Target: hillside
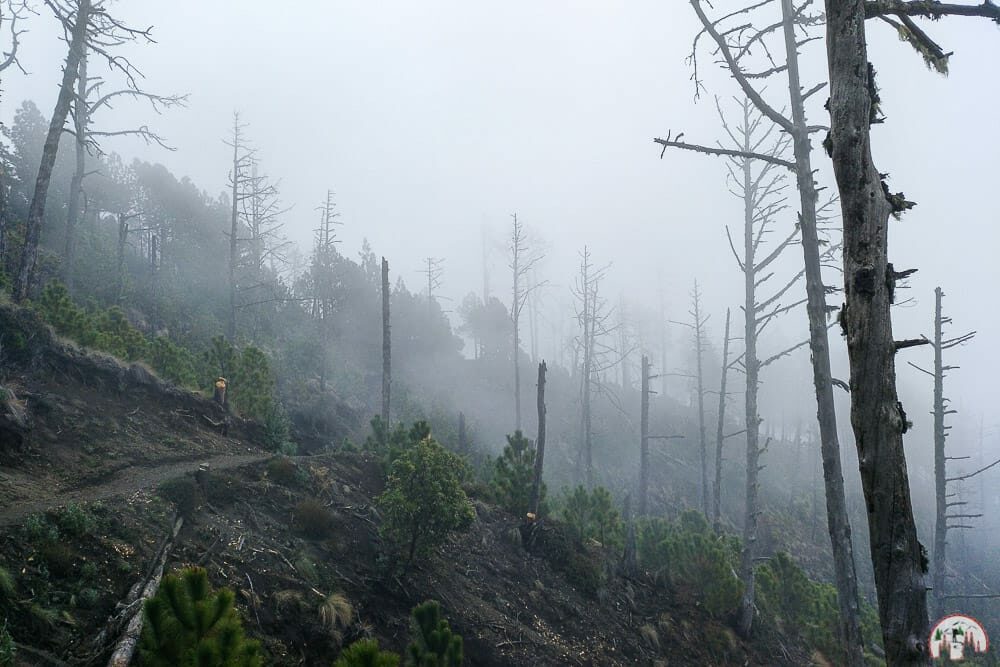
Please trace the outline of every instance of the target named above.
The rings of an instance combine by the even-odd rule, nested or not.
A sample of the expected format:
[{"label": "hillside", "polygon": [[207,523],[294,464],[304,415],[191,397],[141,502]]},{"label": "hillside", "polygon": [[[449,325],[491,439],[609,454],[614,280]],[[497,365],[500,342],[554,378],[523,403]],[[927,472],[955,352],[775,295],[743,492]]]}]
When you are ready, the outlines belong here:
[{"label": "hillside", "polygon": [[[453,627],[464,637],[468,665],[807,664],[807,653],[771,632],[759,645],[748,646],[688,595],[669,595],[643,577],[629,581],[612,572],[599,587],[567,579],[565,566],[549,555],[524,551],[514,517],[478,499],[473,523],[403,577],[385,578],[379,564],[378,514],[372,503],[384,484],[382,469],[370,454],[347,451],[276,459],[264,450],[258,426],[235,418],[226,437],[220,431],[221,411],[211,400],[160,381],[142,366],[84,352],[55,338],[30,312],[3,305],[5,403],[0,421],[2,437],[0,480],[0,565],[13,574],[14,593],[3,598],[21,664],[104,664],[118,626],[115,607],[137,582],[145,581],[177,515],[185,519],[167,560],[167,569],[193,564],[205,566],[214,585],[232,587],[248,634],[261,639],[273,665],[329,665],[341,646],[363,636],[376,636],[384,646],[399,651],[406,646],[410,607],[429,597],[440,601]],[[333,592],[344,595],[354,610],[349,618],[328,628],[321,619],[320,606]],[[314,500],[329,511],[329,523],[310,527],[304,508]],[[592,545],[589,554],[596,563],[606,555]]]}]

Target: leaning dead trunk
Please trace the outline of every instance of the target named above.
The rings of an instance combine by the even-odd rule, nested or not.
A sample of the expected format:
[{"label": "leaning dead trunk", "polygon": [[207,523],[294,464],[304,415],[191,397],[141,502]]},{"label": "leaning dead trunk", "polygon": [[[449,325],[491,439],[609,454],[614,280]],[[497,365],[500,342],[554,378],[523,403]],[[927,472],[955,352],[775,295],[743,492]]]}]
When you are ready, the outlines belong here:
[{"label": "leaning dead trunk", "polygon": [[531,511],[536,517],[539,515],[540,493],[542,480],[546,433],[546,418],[545,389],[547,364],[543,361],[538,365],[537,396],[538,429],[536,440],[536,450],[534,466],[534,473],[529,506]]},{"label": "leaning dead trunk", "polygon": [[867,56],[864,0],[825,0],[828,62],[831,87],[829,105],[831,124],[828,142],[842,206],[845,303],[841,313],[842,329],[846,336],[850,363],[851,413],[868,516],[871,553],[887,662],[890,666],[927,664],[926,554],[916,535],[902,437],[908,424],[896,391],[894,358],[896,349],[892,331],[890,309],[895,278],[887,259],[887,232],[893,209],[872,159],[870,140],[874,84]]},{"label": "leaning dead trunk", "polygon": [[795,171],[800,202],[800,234],[804,260],[810,347],[827,505],[827,521],[831,542],[840,617],[840,628],[847,666],[858,667],[864,666],[863,641],[860,629],[859,601],[850,523],[848,517],[837,429],[827,325],[827,307],[821,267],[817,220],[817,196],[811,163],[811,148],[800,79],[792,0],[782,0],[783,26],[793,127],[793,150],[796,166]]},{"label": "leaning dead trunk", "polygon": [[382,395],[381,418],[384,426],[388,427],[390,415],[391,369],[391,340],[390,307],[389,265],[386,259],[382,257],[382,342],[382,355],[383,359],[382,378]]},{"label": "leaning dead trunk", "polygon": [[24,243],[14,284],[13,295],[15,302],[21,302],[29,295],[34,279],[41,229],[43,225],[47,195],[56,158],[59,143],[74,94],[74,85],[84,51],[91,10],[91,0],[79,0],[70,38],[69,50],[64,69],[59,93],[43,148],[35,185],[27,216]]}]

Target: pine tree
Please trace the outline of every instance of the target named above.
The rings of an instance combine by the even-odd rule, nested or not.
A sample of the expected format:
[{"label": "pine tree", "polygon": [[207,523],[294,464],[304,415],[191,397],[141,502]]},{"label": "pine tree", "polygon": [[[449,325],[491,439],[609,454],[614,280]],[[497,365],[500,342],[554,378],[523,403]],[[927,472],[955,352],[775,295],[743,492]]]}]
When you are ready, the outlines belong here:
[{"label": "pine tree", "polygon": [[463,642],[462,637],[452,632],[447,621],[441,617],[440,603],[429,599],[412,610],[412,630],[414,638],[408,648],[406,664],[412,667],[459,667],[463,661]]},{"label": "pine tree", "polygon": [[[519,429],[512,435],[507,435],[507,443],[501,456],[496,459],[493,485],[498,503],[516,517],[523,519],[530,510],[530,497],[533,480],[536,451],[531,440],[527,439]],[[545,488],[544,483],[540,486],[539,499],[540,508],[544,506]]]},{"label": "pine tree", "polygon": [[240,618],[234,607],[234,593],[227,587],[212,593],[205,569],[194,567],[165,577],[156,595],[146,601],[144,608],[144,624],[139,649],[143,664],[152,667],[259,667],[263,664],[259,642],[245,638]]},{"label": "pine tree", "polygon": [[343,651],[332,667],[397,667],[399,663],[399,655],[386,651],[381,651],[377,639],[364,639],[356,642]]}]

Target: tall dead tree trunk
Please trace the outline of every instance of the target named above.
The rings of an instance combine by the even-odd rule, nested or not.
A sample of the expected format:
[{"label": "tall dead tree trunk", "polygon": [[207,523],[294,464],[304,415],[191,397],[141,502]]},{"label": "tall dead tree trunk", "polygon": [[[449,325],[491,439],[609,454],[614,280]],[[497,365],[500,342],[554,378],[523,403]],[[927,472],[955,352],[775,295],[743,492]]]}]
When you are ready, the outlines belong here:
[{"label": "tall dead tree trunk", "polygon": [[458,429],[458,450],[460,454],[467,454],[469,447],[466,423],[464,412],[459,412]]},{"label": "tall dead tree trunk", "polygon": [[640,454],[639,477],[639,505],[638,512],[639,516],[647,516],[648,510],[649,462],[649,413],[650,391],[649,385],[650,377],[650,365],[648,356],[643,355],[641,359],[641,400],[640,423]]},{"label": "tall dead tree trunk", "polygon": [[536,441],[536,450],[534,466],[534,473],[529,506],[532,513],[538,518],[540,509],[539,505],[543,471],[546,434],[546,419],[545,388],[547,367],[544,360],[538,365],[537,392],[537,404],[538,426]]},{"label": "tall dead tree trunk", "polygon": [[727,377],[730,364],[729,357],[730,329],[731,317],[730,309],[727,308],[726,317],[718,408],[717,415],[717,430],[715,460],[715,473],[713,491],[712,519],[716,532],[721,531],[721,501],[722,469],[725,433],[724,435],[725,413],[727,401]]},{"label": "tall dead tree trunk", "polygon": [[75,169],[71,180],[66,222],[64,255],[62,276],[63,281],[70,293],[74,290],[76,238],[78,221],[82,204],[82,183],[86,172],[87,131],[89,108],[87,100],[87,63],[86,46],[85,43],[78,67],[77,92],[74,105]]},{"label": "tall dead tree trunk", "polygon": [[229,301],[229,315],[227,327],[227,337],[230,342],[234,342],[237,331],[237,309],[238,305],[237,286],[237,265],[239,261],[239,203],[242,195],[240,189],[242,168],[240,151],[241,147],[241,128],[238,114],[234,114],[233,140],[232,145],[233,151],[231,185],[231,212],[229,242],[228,275]]},{"label": "tall dead tree trunk", "polygon": [[513,349],[515,429],[520,431],[522,426],[521,413],[520,352],[520,317],[530,295],[542,285],[542,283],[527,284],[527,280],[535,266],[542,258],[541,254],[530,250],[527,230],[518,219],[516,214],[512,214],[513,222],[508,249],[512,274],[512,302],[510,314],[513,322]]},{"label": "tall dead tree trunk", "polygon": [[19,303],[28,297],[33,284],[41,230],[44,223],[44,216],[47,194],[57,154],[59,142],[74,95],[74,86],[84,52],[91,13],[91,0],[79,0],[72,22],[68,51],[59,92],[44,144],[31,202],[28,209],[23,249],[14,282],[13,299]]},{"label": "tall dead tree trunk", "polygon": [[955,493],[948,493],[947,484],[952,481],[961,481],[977,475],[992,466],[981,467],[979,471],[953,478],[947,478],[947,461],[956,457],[948,457],[946,451],[947,432],[952,428],[945,423],[947,415],[957,412],[948,407],[950,401],[944,395],[944,379],[948,372],[957,367],[944,365],[943,356],[944,351],[972,340],[976,332],[971,332],[952,338],[944,338],[944,325],[951,323],[951,318],[943,316],[942,305],[944,293],[938,286],[935,290],[935,311],[933,340],[931,344],[934,350],[934,365],[932,373],[910,362],[911,366],[933,378],[934,457],[935,491],[936,509],[935,513],[932,588],[935,615],[944,614],[944,601],[947,597],[947,538],[949,529],[968,527],[962,524],[949,524],[949,519],[968,519],[981,517],[983,515],[965,513],[949,514],[949,508],[961,508],[969,503],[960,499],[949,502],[949,497],[955,497]]},{"label": "tall dead tree trunk", "polygon": [[828,105],[832,123],[826,144],[832,158],[842,209],[845,301],[840,317],[850,360],[851,414],[868,517],[871,553],[887,663],[894,666],[927,664],[928,615],[926,595],[926,553],[919,541],[913,515],[902,436],[908,426],[896,389],[895,354],[898,349],[892,331],[890,311],[895,275],[886,255],[890,214],[904,210],[907,204],[901,195],[889,195],[872,160],[869,125],[876,119],[874,72],[868,61],[865,28],[866,0],[826,0],[826,32],[831,90]]},{"label": "tall dead tree trunk", "polygon": [[[745,319],[744,336],[745,348],[743,363],[745,370],[746,478],[746,501],[740,569],[740,577],[744,586],[738,623],[740,634],[749,638],[755,611],[755,566],[758,514],[759,430],[760,421],[757,402],[760,364],[757,356],[756,287],[756,245],[754,241],[754,184],[751,161],[745,158],[742,162],[743,170],[744,204],[744,251],[743,255],[745,299],[744,305]],[[748,130],[750,122],[747,106],[744,104],[744,128]],[[750,131],[744,131],[744,149],[750,149]]]},{"label": "tall dead tree trunk", "polygon": [[390,416],[391,370],[391,339],[389,265],[386,259],[382,256],[381,263],[382,320],[382,395],[381,418],[384,426],[388,428]]}]

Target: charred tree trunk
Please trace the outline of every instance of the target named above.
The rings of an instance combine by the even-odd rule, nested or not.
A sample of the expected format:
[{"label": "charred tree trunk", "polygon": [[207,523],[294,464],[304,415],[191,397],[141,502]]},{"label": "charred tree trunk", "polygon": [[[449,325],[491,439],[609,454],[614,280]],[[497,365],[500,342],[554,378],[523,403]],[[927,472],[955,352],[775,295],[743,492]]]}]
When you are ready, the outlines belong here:
[{"label": "charred tree trunk", "polygon": [[647,516],[648,508],[649,462],[649,403],[650,391],[649,387],[650,375],[650,364],[647,356],[643,355],[641,359],[641,401],[640,424],[640,455],[639,478],[639,505],[638,512],[639,516]]},{"label": "charred tree trunk", "polygon": [[817,219],[817,196],[811,163],[811,148],[800,77],[792,0],[782,0],[783,27],[793,128],[792,136],[796,179],[800,202],[800,230],[804,261],[811,355],[826,496],[828,529],[830,534],[839,607],[842,642],[849,667],[864,667],[863,643],[860,628],[859,600],[851,531],[847,510],[837,428],[827,327],[827,307],[821,267]]},{"label": "charred tree trunk", "polygon": [[91,0],[79,0],[69,40],[69,48],[59,92],[43,148],[35,185],[27,216],[24,243],[17,273],[14,280],[13,299],[19,303],[28,297],[33,284],[41,230],[43,225],[47,195],[57,154],[59,142],[74,95],[74,86],[85,47],[91,10]]},{"label": "charred tree trunk", "polygon": [[927,664],[928,617],[925,580],[926,552],[919,542],[914,520],[902,436],[908,425],[896,391],[894,358],[896,350],[890,317],[891,294],[894,278],[887,256],[887,236],[890,214],[905,207],[905,203],[891,204],[871,155],[870,124],[875,116],[873,71],[867,59],[864,0],[826,0],[826,28],[829,72],[831,129],[827,139],[842,206],[845,303],[840,315],[850,360],[851,413],[868,516],[872,560],[887,663],[894,666]]},{"label": "charred tree trunk", "polygon": [[538,365],[537,396],[538,429],[536,440],[536,452],[534,466],[534,473],[529,506],[532,513],[538,518],[543,471],[546,431],[546,418],[545,389],[547,364],[543,361]]},{"label": "charred tree trunk", "polygon": [[389,265],[386,259],[382,256],[381,268],[382,286],[382,397],[381,418],[384,425],[388,428],[390,416],[391,370],[391,340],[390,305]]},{"label": "charred tree trunk", "polygon": [[74,289],[77,226],[82,206],[82,185],[86,168],[86,136],[88,121],[87,82],[87,64],[86,45],[83,45],[84,52],[78,65],[77,90],[74,107],[75,157],[75,170],[71,180],[66,223],[62,280],[71,294]]},{"label": "charred tree trunk", "polygon": [[729,365],[729,358],[730,327],[731,317],[730,311],[727,307],[722,364],[717,421],[717,432],[715,458],[715,472],[713,492],[712,520],[716,533],[721,531],[721,495],[723,452],[725,436],[724,432],[726,401],[727,397],[727,377]]}]

